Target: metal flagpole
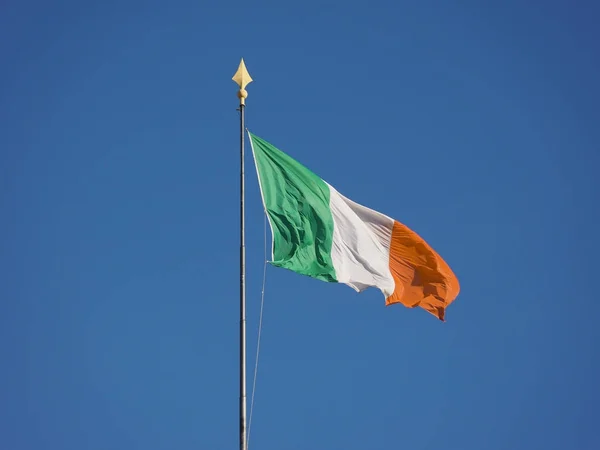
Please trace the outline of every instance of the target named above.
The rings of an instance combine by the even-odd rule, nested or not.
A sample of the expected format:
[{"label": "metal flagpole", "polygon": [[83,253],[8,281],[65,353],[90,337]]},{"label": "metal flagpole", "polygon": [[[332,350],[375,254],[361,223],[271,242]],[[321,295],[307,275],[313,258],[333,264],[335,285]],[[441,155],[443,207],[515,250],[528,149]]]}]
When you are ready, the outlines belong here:
[{"label": "metal flagpole", "polygon": [[247,92],[245,88],[252,80],[245,66],[243,57],[237,71],[232,79],[237,83],[240,88],[237,95],[240,101],[240,105],[238,110],[240,113],[240,369],[239,428],[240,450],[247,450],[246,424],[246,309],[245,286],[245,207],[244,203],[245,197],[244,148],[245,108],[245,100],[247,97]]}]

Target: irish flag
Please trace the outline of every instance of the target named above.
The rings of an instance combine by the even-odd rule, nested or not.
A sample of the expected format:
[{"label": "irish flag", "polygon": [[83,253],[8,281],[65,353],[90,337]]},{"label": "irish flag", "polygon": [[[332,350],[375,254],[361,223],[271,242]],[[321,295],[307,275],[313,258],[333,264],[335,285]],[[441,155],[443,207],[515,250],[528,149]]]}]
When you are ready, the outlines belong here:
[{"label": "irish flag", "polygon": [[307,168],[268,142],[249,132],[263,202],[269,221],[272,234],[272,265],[328,282],[344,283],[359,292],[371,287],[379,289],[385,297],[387,305],[400,303],[408,307],[421,307],[443,321],[446,308],[459,294],[459,282],[447,263],[417,234],[396,220],[352,201]]}]

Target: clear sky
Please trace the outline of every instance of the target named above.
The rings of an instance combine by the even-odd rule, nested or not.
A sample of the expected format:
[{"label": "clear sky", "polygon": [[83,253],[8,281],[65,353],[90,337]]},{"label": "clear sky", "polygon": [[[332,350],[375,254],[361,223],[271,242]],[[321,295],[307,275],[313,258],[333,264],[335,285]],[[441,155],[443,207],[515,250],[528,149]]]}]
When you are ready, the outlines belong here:
[{"label": "clear sky", "polygon": [[[7,450],[235,449],[238,444],[238,124],[236,87],[231,79],[242,56],[255,82],[248,87],[247,124],[250,130],[301,161],[350,198],[394,217],[422,235],[453,268],[463,287],[442,323],[421,309],[385,305],[377,289],[358,294],[346,286],[321,282],[270,266],[267,271],[263,336],[250,447],[257,450],[304,449],[590,450],[600,448],[597,426],[600,391],[598,269],[598,224],[600,148],[598,3],[590,1],[441,1],[335,2],[81,1],[4,0],[0,10],[0,447]],[[256,342],[264,253],[264,218],[252,158],[248,155],[247,191],[249,390]]]}]

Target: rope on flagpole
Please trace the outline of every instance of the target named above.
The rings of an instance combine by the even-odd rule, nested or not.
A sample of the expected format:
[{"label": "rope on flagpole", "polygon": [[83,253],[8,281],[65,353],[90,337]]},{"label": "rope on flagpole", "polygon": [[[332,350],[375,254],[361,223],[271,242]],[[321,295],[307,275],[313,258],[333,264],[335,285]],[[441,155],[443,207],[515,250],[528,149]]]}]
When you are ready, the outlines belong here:
[{"label": "rope on flagpole", "polygon": [[265,210],[264,223],[264,264],[260,306],[259,321],[256,354],[252,389],[247,436],[247,447],[249,447],[250,434],[252,422],[254,401],[256,388],[256,383],[259,359],[261,336],[263,317],[264,298],[265,294],[266,274],[268,261],[267,250],[267,216]]}]

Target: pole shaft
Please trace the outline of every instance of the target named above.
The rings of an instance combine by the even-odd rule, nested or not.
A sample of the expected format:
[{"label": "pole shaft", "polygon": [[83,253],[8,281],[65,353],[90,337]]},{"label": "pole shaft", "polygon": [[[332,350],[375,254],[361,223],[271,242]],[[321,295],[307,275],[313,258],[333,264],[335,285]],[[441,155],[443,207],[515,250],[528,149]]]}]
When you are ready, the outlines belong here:
[{"label": "pole shaft", "polygon": [[245,216],[245,190],[244,137],[245,105],[241,103],[240,108],[240,394],[239,403],[240,425],[240,450],[246,450],[247,446],[246,429],[246,307],[245,284]]}]

